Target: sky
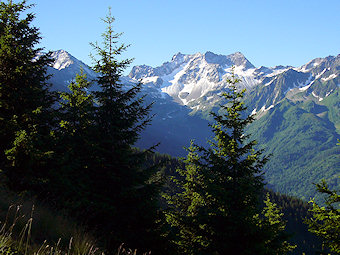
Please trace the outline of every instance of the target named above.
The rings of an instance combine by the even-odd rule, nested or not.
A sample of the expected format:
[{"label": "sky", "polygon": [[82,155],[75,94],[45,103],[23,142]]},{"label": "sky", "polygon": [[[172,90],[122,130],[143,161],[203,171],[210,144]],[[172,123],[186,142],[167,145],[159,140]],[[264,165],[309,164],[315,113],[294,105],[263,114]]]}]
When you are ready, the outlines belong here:
[{"label": "sky", "polygon": [[131,66],[145,64],[154,67],[171,60],[172,56],[178,52],[186,54],[203,53],[211,51],[217,54],[227,55],[238,51],[243,53],[250,62],[256,66],[265,66],[269,67],[279,65],[301,66],[314,58],[340,54],[340,0],[220,0],[65,0],[28,0],[36,6],[31,9],[36,15],[33,25],[40,29],[42,39],[40,45],[47,50],[54,50],[63,49],[87,64],[92,64],[89,54],[94,52],[89,42],[101,42],[101,35],[105,29],[105,24],[101,19],[107,15],[109,6],[115,19],[114,31],[124,33],[120,38],[120,43],[131,45],[123,55],[124,58],[135,58]]}]

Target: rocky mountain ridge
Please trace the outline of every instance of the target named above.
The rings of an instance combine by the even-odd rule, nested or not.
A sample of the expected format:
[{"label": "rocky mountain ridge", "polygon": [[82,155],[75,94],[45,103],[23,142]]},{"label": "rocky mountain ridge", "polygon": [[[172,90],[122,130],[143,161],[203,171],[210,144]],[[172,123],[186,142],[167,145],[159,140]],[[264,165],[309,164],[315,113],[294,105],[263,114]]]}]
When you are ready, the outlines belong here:
[{"label": "rocky mountain ridge", "polygon": [[[152,85],[156,88],[172,97],[175,102],[190,107],[194,112],[208,110],[214,105],[220,101],[220,94],[227,89],[226,77],[230,77],[233,65],[235,75],[241,80],[240,87],[245,88],[249,91],[258,90],[258,94],[250,106],[254,113],[263,112],[273,107],[286,96],[293,97],[300,92],[304,92],[305,96],[311,95],[321,101],[331,93],[340,83],[339,69],[340,55],[334,57],[330,56],[325,58],[317,58],[300,67],[285,66],[267,67],[262,66],[257,68],[249,62],[243,54],[239,52],[225,56],[215,54],[211,52],[207,52],[204,54],[199,53],[188,55],[179,53],[175,54],[170,62],[166,62],[162,65],[154,68],[146,65],[132,67],[129,77],[135,82],[140,81],[145,84]],[[326,82],[333,83],[326,89],[320,89],[319,84]]]}]

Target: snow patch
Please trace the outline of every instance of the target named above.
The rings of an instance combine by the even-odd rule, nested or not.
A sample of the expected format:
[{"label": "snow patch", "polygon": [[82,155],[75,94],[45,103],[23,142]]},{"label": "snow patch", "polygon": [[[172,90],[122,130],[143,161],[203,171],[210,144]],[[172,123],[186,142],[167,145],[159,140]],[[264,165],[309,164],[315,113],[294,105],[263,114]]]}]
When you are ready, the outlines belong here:
[{"label": "snow patch", "polygon": [[333,89],[327,93],[325,97],[327,97],[335,90]]},{"label": "snow patch", "polygon": [[328,69],[324,69],[321,73],[316,76],[315,79],[319,79],[327,70]]},{"label": "snow patch", "polygon": [[274,70],[276,69],[272,69],[273,72],[265,76],[270,77],[272,77],[282,73],[292,68],[290,67],[287,68],[279,69]]},{"label": "snow patch", "polygon": [[326,81],[333,79],[337,77],[337,74],[332,74],[326,78],[321,78],[321,80],[325,82]]},{"label": "snow patch", "polygon": [[272,84],[275,79],[271,80],[270,82],[268,82],[264,85],[265,87],[270,85],[271,84]]},{"label": "snow patch", "polygon": [[303,87],[299,88],[300,91],[306,91],[312,84],[311,82],[310,84]]},{"label": "snow patch", "polygon": [[150,82],[155,83],[156,83],[158,78],[158,76],[150,76],[152,77],[147,77],[142,79],[142,82],[143,84],[148,83],[152,83]]},{"label": "snow patch", "polygon": [[269,110],[273,108],[274,106],[275,105],[270,105],[267,109],[265,106],[264,104],[260,110],[260,112],[264,112]]},{"label": "snow patch", "polygon": [[313,77],[311,73],[309,77],[304,83],[298,83],[300,88],[299,89],[300,91],[304,91],[308,89],[314,82],[313,80],[312,82]]},{"label": "snow patch", "polygon": [[317,96],[313,91],[312,94],[316,99],[317,97],[318,101],[322,101],[323,99],[324,98]]}]

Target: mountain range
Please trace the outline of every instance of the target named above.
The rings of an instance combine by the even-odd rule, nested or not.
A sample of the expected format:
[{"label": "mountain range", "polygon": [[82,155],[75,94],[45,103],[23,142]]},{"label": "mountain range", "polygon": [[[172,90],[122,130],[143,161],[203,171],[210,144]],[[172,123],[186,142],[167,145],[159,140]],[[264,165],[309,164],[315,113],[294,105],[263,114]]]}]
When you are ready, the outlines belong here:
[{"label": "mountain range", "polygon": [[[258,148],[263,150],[266,155],[271,154],[271,158],[265,167],[265,175],[268,186],[280,192],[308,199],[316,194],[313,184],[325,179],[332,188],[340,188],[340,146],[335,146],[340,135],[340,55],[314,59],[300,67],[285,66],[267,67],[256,67],[240,52],[228,55],[221,55],[207,52],[205,53],[187,54],[177,53],[167,62],[158,67],[144,65],[134,66],[128,76],[122,77],[121,82],[129,86],[138,82],[143,84],[143,94],[146,94],[146,103],[153,103],[153,111],[155,115],[151,124],[141,135],[141,139],[136,146],[146,148],[160,142],[157,151],[175,156],[186,156],[183,146],[188,146],[191,138],[204,147],[212,134],[208,125],[211,121],[210,112],[219,110],[219,104],[225,103],[221,94],[229,89],[226,79],[233,73],[240,80],[239,88],[246,88],[245,101],[248,108],[248,114],[253,114],[256,119],[247,129],[252,139],[258,140]],[[68,84],[82,68],[91,81],[97,75],[90,67],[63,50],[53,52],[54,64],[48,68],[48,72],[53,75],[50,81],[54,90],[66,90]]]}]

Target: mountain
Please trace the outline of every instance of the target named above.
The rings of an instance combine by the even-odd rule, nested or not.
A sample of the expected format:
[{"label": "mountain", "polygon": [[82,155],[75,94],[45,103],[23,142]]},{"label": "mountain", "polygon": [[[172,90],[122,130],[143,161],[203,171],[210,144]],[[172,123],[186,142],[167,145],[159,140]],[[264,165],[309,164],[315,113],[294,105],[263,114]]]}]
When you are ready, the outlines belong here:
[{"label": "mountain", "polygon": [[324,179],[329,183],[331,187],[339,189],[340,185],[340,146],[336,146],[337,141],[340,137],[340,55],[335,57],[317,58],[298,68],[290,68],[279,74],[272,77],[267,77],[249,92],[246,99],[246,103],[258,119],[249,127],[249,131],[258,142],[260,148],[273,155],[265,167],[267,181],[281,192],[307,199],[316,194],[312,184]]},{"label": "mountain", "polygon": [[[175,156],[183,156],[187,153],[181,148],[188,145],[191,138],[203,146],[211,135],[209,124],[211,110],[219,110],[218,105],[225,102],[220,94],[228,90],[226,80],[233,71],[240,80],[239,87],[248,89],[244,98],[250,114],[254,114],[256,121],[249,126],[248,131],[258,142],[258,148],[263,149],[265,154],[272,154],[271,159],[265,167],[266,177],[269,186],[281,192],[307,199],[315,194],[313,183],[319,182],[322,178],[326,179],[332,188],[339,188],[340,156],[340,146],[336,146],[336,142],[340,135],[340,55],[315,59],[300,67],[285,66],[267,67],[256,67],[240,52],[228,55],[220,55],[208,52],[188,55],[180,53],[175,54],[171,60],[158,67],[151,67],[146,65],[134,66],[128,76],[122,78],[122,82],[128,86],[141,81],[144,85],[142,94],[146,94],[146,103],[153,103],[153,120],[150,126],[142,133],[142,137],[137,146],[146,148],[160,142],[157,151]],[[65,90],[67,85],[82,67],[91,80],[97,76],[89,67],[63,50],[53,53],[55,61],[48,71],[54,75],[51,81],[57,90]]]},{"label": "mountain", "polygon": [[285,98],[293,102],[302,101],[314,101],[321,104],[321,102],[338,88],[340,83],[340,54],[336,57],[329,56],[329,57],[323,59],[319,58],[313,60],[299,68],[289,67],[282,72],[276,75],[264,76],[262,81],[254,90],[249,93],[248,104],[252,108],[254,112],[263,112],[273,107]]},{"label": "mountain", "polygon": [[186,55],[179,53],[175,54],[170,62],[166,62],[162,66],[154,68],[145,65],[133,67],[128,77],[136,81],[139,80],[145,84],[153,83],[158,88],[172,97],[174,101],[180,104],[188,106],[195,113],[210,110],[212,105],[218,103],[221,99],[220,95],[227,87],[226,78],[231,75],[232,69],[240,81],[239,87],[248,89],[248,90],[258,85],[267,77],[272,77],[287,70],[288,67],[279,66],[272,68],[261,67],[256,69],[243,54],[239,52],[225,56],[223,55],[218,55],[208,51],[204,54],[199,53],[191,55]]},{"label": "mountain", "polygon": [[[231,72],[232,66],[235,66],[235,72],[242,77],[242,81],[241,86],[249,88],[257,84],[257,77],[253,75],[254,66],[246,59],[242,53],[238,52],[227,56],[217,55],[211,52],[207,52],[204,54],[199,53],[191,55],[186,55],[179,53],[175,54],[170,62],[166,62],[162,66],[154,68],[145,65],[133,67],[128,77],[134,80],[141,80],[142,83],[152,83],[165,93],[172,97],[175,102],[189,107],[194,110],[206,108],[200,102],[213,103],[218,101],[218,93],[226,87],[225,78]],[[213,94],[209,92],[215,92]]]}]

